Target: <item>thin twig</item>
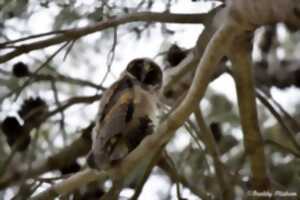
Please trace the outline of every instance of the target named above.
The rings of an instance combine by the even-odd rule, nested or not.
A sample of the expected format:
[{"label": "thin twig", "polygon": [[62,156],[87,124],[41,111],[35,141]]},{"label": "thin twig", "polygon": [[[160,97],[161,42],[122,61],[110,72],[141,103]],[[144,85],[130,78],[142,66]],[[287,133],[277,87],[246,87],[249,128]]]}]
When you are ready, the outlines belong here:
[{"label": "thin twig", "polygon": [[108,54],[107,55],[107,68],[106,72],[99,85],[103,85],[103,84],[106,80],[111,71],[111,67],[113,63],[115,56],[115,51],[117,44],[117,27],[115,27],[113,31],[113,41],[112,46]]},{"label": "thin twig", "polygon": [[27,40],[36,39],[34,38],[39,38],[52,35],[62,34],[65,31],[61,30],[56,30],[58,31],[54,31],[38,34],[32,35],[25,37],[14,40],[10,40],[6,42],[0,43],[0,49],[2,48],[6,48],[8,44],[18,43],[19,42],[23,42]]},{"label": "thin twig", "polygon": [[101,95],[85,96],[81,96],[69,98],[69,99],[64,102],[66,103],[62,103],[61,106],[56,108],[51,111],[50,111],[46,114],[45,119],[50,118],[48,117],[52,116],[73,105],[81,103],[91,103],[93,102],[101,99],[102,95],[100,94]]},{"label": "thin twig", "polygon": [[182,159],[180,163],[179,162],[178,170],[175,169],[177,168],[172,167],[170,163],[167,162],[167,159],[161,159],[158,165],[170,178],[173,182],[177,182],[178,181],[185,187],[191,190],[195,195],[200,196],[198,197],[204,200],[213,199],[215,198],[210,198],[214,195],[209,194],[208,191],[204,190],[201,186],[192,184],[189,181],[182,173],[178,173],[182,171],[181,169],[182,167],[181,166],[185,164],[185,160],[187,159]]},{"label": "thin twig", "polygon": [[150,175],[153,168],[160,158],[163,157],[160,155],[164,153],[163,148],[165,147],[161,147],[157,150],[156,151],[155,156],[151,159],[149,163],[146,167],[141,178],[138,181],[137,187],[135,188],[135,192],[131,200],[137,200],[139,196],[142,191],[143,187]]},{"label": "thin twig", "polygon": [[221,190],[222,199],[226,200],[227,199],[232,199],[233,197],[233,188],[230,186],[226,172],[226,170],[223,164],[220,159],[219,150],[214,138],[213,134],[210,129],[206,124],[204,119],[200,108],[198,107],[194,112],[196,119],[197,125],[198,125],[200,129],[205,135],[203,138],[203,142],[205,143],[207,150],[210,154],[212,157],[214,165],[216,178],[218,181],[220,192]]},{"label": "thin twig", "polygon": [[[0,102],[1,102],[6,98],[16,93],[15,101],[18,98],[23,89],[27,87],[32,81],[34,77],[35,76],[30,76],[22,85],[22,86],[12,91],[0,98]],[[51,60],[63,49],[68,45],[68,42],[64,44],[53,53],[42,65],[33,72],[33,74],[36,74],[41,70],[48,65]]]},{"label": "thin twig", "polygon": [[[270,99],[277,107],[282,113],[291,123],[292,127],[296,133],[300,131],[300,126],[299,122],[288,113],[275,99],[271,96],[269,97]],[[261,90],[259,90],[263,92],[265,91]]]},{"label": "thin twig", "polygon": [[266,139],[264,142],[267,144],[272,145],[281,149],[284,151],[293,155],[296,157],[300,158],[300,154],[299,152],[292,149],[279,143],[275,141],[270,139]]},{"label": "thin twig", "polygon": [[34,76],[34,80],[37,81],[50,81],[63,82],[72,84],[76,84],[82,86],[86,86],[94,88],[102,91],[106,89],[102,86],[87,80],[77,78],[73,78],[65,75],[59,74],[57,71],[55,75],[49,74],[31,74],[31,76]]},{"label": "thin twig", "polygon": [[[70,43],[68,42],[64,44],[53,53],[44,63],[33,72],[33,74],[38,74],[39,72],[40,71],[49,64],[52,59],[62,50]],[[16,100],[21,92],[26,86],[30,84],[30,83],[33,79],[33,76],[32,76],[28,78],[23,84],[21,88],[16,92],[16,96],[15,100]]]},{"label": "thin twig", "polygon": [[19,182],[20,178],[19,174],[24,174],[28,180],[28,178],[34,178],[40,175],[53,170],[62,168],[77,159],[77,158],[87,154],[91,146],[91,141],[89,137],[94,126],[94,123],[92,123],[86,128],[82,129],[80,137],[76,139],[69,145],[65,147],[60,151],[49,156],[45,159],[35,161],[32,165],[32,169],[26,174],[26,168],[21,167],[24,165],[19,166],[16,171],[8,171],[4,176],[0,178],[0,189],[5,188],[17,182]]},{"label": "thin twig", "polygon": [[67,49],[63,57],[63,60],[64,62],[71,51],[76,41],[76,39],[74,40],[72,40],[71,43]]},{"label": "thin twig", "polygon": [[175,172],[175,178],[176,178],[175,182],[176,186],[176,190],[177,198],[180,200],[184,200],[184,198],[182,198],[182,195],[180,187],[180,181],[181,183],[180,179],[181,175],[180,174],[176,168],[176,166],[174,162],[170,156],[168,155],[166,151],[164,151],[164,156],[169,164],[169,165],[172,169],[173,172]]},{"label": "thin twig", "polygon": [[257,89],[256,91],[256,95],[259,100],[260,100],[262,104],[266,106],[268,109],[277,120],[281,126],[284,130],[286,134],[294,146],[300,153],[300,145],[297,140],[295,136],[296,134],[291,130],[290,129],[286,124],[280,115],[273,107],[267,99],[261,94],[260,90]]},{"label": "thin twig", "polygon": [[[61,118],[59,122],[60,126],[60,130],[62,130],[62,134],[64,145],[66,145],[67,139],[67,133],[65,127],[65,115],[62,109],[60,112]],[[61,107],[62,106],[60,101],[59,98],[57,89],[56,85],[54,81],[51,81],[51,86],[53,93],[54,99],[57,106],[57,107]]]}]

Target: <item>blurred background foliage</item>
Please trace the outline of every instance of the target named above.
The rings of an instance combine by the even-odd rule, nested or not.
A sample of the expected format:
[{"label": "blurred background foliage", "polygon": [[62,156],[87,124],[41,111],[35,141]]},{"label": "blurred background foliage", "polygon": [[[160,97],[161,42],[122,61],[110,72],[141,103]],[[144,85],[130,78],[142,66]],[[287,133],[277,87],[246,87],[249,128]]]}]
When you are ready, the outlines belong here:
[{"label": "blurred background foliage", "polygon": [[[2,183],[6,176],[24,168],[26,173],[49,156],[56,154],[71,145],[73,141],[81,137],[81,130],[89,125],[94,120],[102,91],[116,79],[130,60],[137,57],[152,57],[164,68],[170,63],[166,56],[170,47],[177,43],[182,49],[190,50],[194,45],[204,26],[198,25],[163,24],[136,22],[98,32],[67,44],[58,54],[51,58],[61,45],[39,50],[18,57],[0,65],[0,116],[2,127],[0,137],[0,199],[25,199],[36,191],[40,191],[68,174],[76,172],[86,167],[84,153],[70,162],[63,163],[55,170],[47,170],[41,174],[6,185]],[[273,26],[263,27],[256,31],[253,40],[253,52],[254,74],[257,89],[263,100],[258,98],[258,110],[260,126],[263,134],[270,173],[275,186],[282,190],[300,192],[299,132],[300,108],[300,34],[296,30],[281,23]],[[159,1],[143,0],[120,1],[116,0],[57,0],[53,1],[21,0],[0,0],[0,45],[8,41],[44,32],[81,27],[128,13],[146,11],[173,12],[187,12],[196,13],[210,10],[221,2],[212,1],[193,1],[163,0]],[[206,121],[210,126],[220,152],[220,158],[225,167],[237,197],[241,197],[248,188],[249,166],[245,156],[233,83],[229,74],[225,71],[211,84],[202,103]],[[181,181],[182,196],[188,199],[197,199],[197,194],[202,192],[218,197],[218,186],[211,158],[202,140],[195,135],[198,129],[193,126],[194,120],[192,115],[184,126],[177,130],[177,134],[167,148],[177,172],[185,181]],[[163,166],[155,167],[141,195],[142,199],[177,199],[176,179]],[[105,184],[98,186],[88,186],[70,195],[70,199],[91,199],[101,195],[109,187]],[[14,48],[14,44],[8,47],[0,47],[0,56]],[[230,69],[230,63],[224,62],[224,66]],[[123,195],[128,195],[128,190],[124,190]],[[291,143],[291,136],[297,142]],[[268,109],[264,101],[270,104]],[[59,177],[52,180],[48,177]]]}]

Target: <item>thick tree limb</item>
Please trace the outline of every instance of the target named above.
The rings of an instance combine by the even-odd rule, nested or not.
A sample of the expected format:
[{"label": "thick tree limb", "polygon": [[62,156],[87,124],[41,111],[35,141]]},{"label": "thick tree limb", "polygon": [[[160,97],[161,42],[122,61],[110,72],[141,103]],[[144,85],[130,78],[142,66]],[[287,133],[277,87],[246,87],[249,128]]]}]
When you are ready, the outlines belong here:
[{"label": "thick tree limb", "polygon": [[238,19],[240,24],[253,30],[259,26],[268,24],[272,24],[280,22],[283,22],[296,28],[300,29],[300,17],[299,13],[300,9],[300,2],[296,0],[286,0],[282,1],[270,0],[261,0],[257,1],[249,0],[228,0],[229,7],[230,13],[234,18]]},{"label": "thick tree limb", "polygon": [[94,170],[87,169],[77,173],[69,178],[51,187],[47,190],[46,191],[41,193],[32,199],[32,200],[53,199],[61,194],[65,194],[70,192],[86,183],[91,182],[96,180],[100,181],[104,181],[108,176],[107,177],[108,172],[101,172],[99,173]]},{"label": "thick tree limb", "polygon": [[250,47],[250,40],[244,35],[236,38],[235,42],[238,42],[239,45],[233,44],[232,45],[230,53],[228,56],[231,61],[233,65],[233,72],[238,98],[239,110],[241,121],[242,129],[244,133],[244,143],[246,154],[248,154],[253,178],[252,183],[253,189],[260,191],[270,191],[270,184],[267,172],[266,159],[264,153],[264,145],[262,137],[259,129],[257,115],[257,110],[256,106],[255,97],[254,84],[252,74],[252,67],[250,53],[249,49]]}]

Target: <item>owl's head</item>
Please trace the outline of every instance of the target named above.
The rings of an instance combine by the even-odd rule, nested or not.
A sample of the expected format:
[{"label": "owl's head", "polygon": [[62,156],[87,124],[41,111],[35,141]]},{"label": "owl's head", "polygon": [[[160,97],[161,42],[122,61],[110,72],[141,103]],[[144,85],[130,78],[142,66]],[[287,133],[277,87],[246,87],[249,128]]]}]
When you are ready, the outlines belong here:
[{"label": "owl's head", "polygon": [[126,72],[128,73],[137,79],[142,85],[143,86],[148,88],[159,89],[162,85],[162,73],[161,69],[155,62],[150,59],[146,58],[139,58],[133,60],[127,65]]}]

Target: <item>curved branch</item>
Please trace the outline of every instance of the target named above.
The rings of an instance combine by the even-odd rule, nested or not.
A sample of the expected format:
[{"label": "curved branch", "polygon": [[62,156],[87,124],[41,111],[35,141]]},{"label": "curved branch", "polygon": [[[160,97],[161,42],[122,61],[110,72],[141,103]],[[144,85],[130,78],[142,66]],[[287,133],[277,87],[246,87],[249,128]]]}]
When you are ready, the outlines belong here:
[{"label": "curved branch", "polygon": [[72,97],[65,101],[61,106],[56,108],[51,111],[50,111],[45,115],[43,120],[45,120],[50,117],[64,110],[73,105],[83,103],[88,103],[86,104],[93,103],[95,101],[100,100],[102,96],[102,94],[96,95],[98,94],[91,96],[78,96]]},{"label": "curved branch", "polygon": [[256,93],[257,98],[261,101],[261,102],[270,112],[273,115],[280,125],[285,132],[286,135],[294,148],[299,152],[300,152],[300,146],[295,136],[296,135],[285,122],[279,113],[275,110],[271,104],[268,99],[261,94],[260,90],[257,90]]},{"label": "curved branch", "polygon": [[61,194],[70,192],[74,190],[74,188],[78,188],[84,184],[97,180],[100,181],[104,181],[108,176],[108,172],[103,172],[105,171],[100,172],[100,173],[94,170],[87,169],[77,173],[69,178],[51,187],[47,190],[32,198],[30,199],[34,200],[53,199]]},{"label": "curved branch", "polygon": [[5,62],[13,58],[18,56],[29,52],[35,50],[48,47],[64,42],[74,40],[86,35],[109,28],[115,27],[119,25],[128,23],[141,21],[144,22],[149,22],[172,23],[194,23],[198,24],[203,22],[206,18],[207,14],[176,14],[166,13],[144,12],[134,13],[123,16],[120,16],[101,21],[93,25],[86,26],[86,27],[64,30],[57,35],[50,38],[27,44],[24,44],[16,47],[16,49],[1,56],[0,57],[0,63]]}]

